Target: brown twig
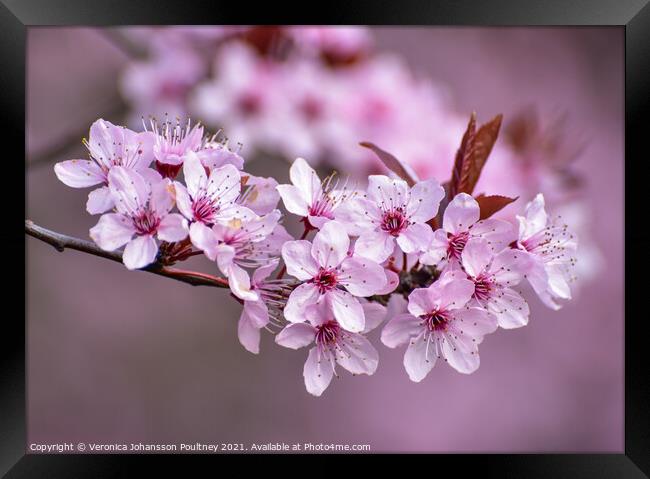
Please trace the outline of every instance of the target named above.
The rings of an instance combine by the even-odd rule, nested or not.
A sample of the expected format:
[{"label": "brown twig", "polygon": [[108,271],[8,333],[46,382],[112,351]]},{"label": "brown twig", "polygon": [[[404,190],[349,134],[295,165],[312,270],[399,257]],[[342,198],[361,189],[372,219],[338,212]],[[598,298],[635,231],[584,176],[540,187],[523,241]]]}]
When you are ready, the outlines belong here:
[{"label": "brown twig", "polygon": [[[29,220],[25,220],[25,230],[26,234],[42,241],[54,247],[57,251],[62,252],[66,249],[70,249],[75,250],[121,263],[122,261],[122,253],[117,251],[110,252],[103,250],[92,242],[61,234],[39,226]],[[228,288],[228,283],[227,279],[222,278],[198,272],[179,270],[167,267],[155,263],[142,269],[142,270],[189,284],[195,286],[207,286],[223,288]]]}]

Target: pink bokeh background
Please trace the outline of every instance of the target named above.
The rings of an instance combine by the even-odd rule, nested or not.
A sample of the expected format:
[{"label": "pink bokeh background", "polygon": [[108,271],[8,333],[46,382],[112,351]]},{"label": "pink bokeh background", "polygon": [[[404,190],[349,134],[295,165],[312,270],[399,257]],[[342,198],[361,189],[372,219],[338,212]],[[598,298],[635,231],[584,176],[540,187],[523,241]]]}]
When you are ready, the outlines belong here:
[{"label": "pink bokeh background", "polygon": [[[475,110],[484,120],[500,112],[507,118],[529,104],[544,112],[565,111],[589,144],[575,166],[585,177],[586,198],[595,213],[592,238],[603,253],[603,267],[597,277],[583,283],[575,299],[559,312],[551,312],[529,293],[532,321],[524,329],[496,332],[481,347],[481,368],[467,377],[440,363],[423,383],[411,383],[402,368],[402,352],[379,345],[380,367],[373,377],[341,375],[320,399],[308,395],[302,382],[303,353],[276,347],[270,335],[263,335],[260,356],[247,353],[236,340],[236,324],[240,306],[223,291],[181,284],[146,273],[129,273],[120,265],[76,252],[58,253],[43,243],[27,238],[28,443],[58,442],[229,443],[311,443],[369,444],[373,452],[509,452],[621,452],[623,448],[623,173],[624,169],[623,28],[376,28],[377,48],[401,55],[417,73],[446,85],[454,105],[463,115]],[[53,162],[85,155],[81,143],[44,164],[30,166],[31,159],[119,104],[118,77],[128,59],[103,33],[91,28],[30,28],[28,36],[28,115],[27,216],[38,224],[83,239],[97,220],[84,212],[87,191],[66,188],[52,173]],[[257,161],[248,170],[287,181],[286,164]],[[195,257],[197,268],[210,269],[208,261]]]}]

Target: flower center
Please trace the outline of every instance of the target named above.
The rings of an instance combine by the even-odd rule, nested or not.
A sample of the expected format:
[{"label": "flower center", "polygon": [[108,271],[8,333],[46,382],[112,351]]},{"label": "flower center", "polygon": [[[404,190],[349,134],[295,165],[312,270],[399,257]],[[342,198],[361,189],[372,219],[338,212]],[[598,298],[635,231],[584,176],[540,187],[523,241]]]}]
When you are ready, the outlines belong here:
[{"label": "flower center", "polygon": [[395,237],[399,236],[399,234],[408,226],[408,222],[401,207],[396,209],[391,210],[384,213],[382,218],[381,229],[386,232]]},{"label": "flower center", "polygon": [[324,197],[316,201],[310,206],[309,210],[309,214],[312,216],[325,217],[330,219],[334,219],[334,216],[332,214],[332,206],[325,196]]},{"label": "flower center", "polygon": [[312,282],[318,287],[320,294],[322,294],[335,288],[337,284],[337,276],[335,270],[328,270],[321,267],[318,273],[313,279]]},{"label": "flower center", "polygon": [[316,338],[316,343],[322,346],[330,345],[336,343],[339,334],[341,330],[339,324],[335,321],[329,321],[317,327]]},{"label": "flower center", "polygon": [[148,208],[138,213],[138,215],[133,217],[132,221],[138,235],[148,235],[153,234],[156,232],[161,220],[154,212]]},{"label": "flower center", "polygon": [[424,323],[423,324],[427,327],[430,332],[439,331],[444,331],[447,329],[449,322],[449,318],[448,314],[444,311],[437,310],[421,317]]},{"label": "flower center", "polygon": [[469,232],[465,231],[454,235],[450,233],[448,235],[448,244],[447,253],[450,258],[459,259],[464,248],[469,238]]},{"label": "flower center", "polygon": [[485,274],[481,274],[474,279],[475,288],[474,297],[481,302],[488,301],[493,285],[491,278]]},{"label": "flower center", "polygon": [[192,202],[192,209],[195,222],[196,221],[209,225],[213,223],[213,217],[218,209],[210,199],[204,196],[201,196]]}]

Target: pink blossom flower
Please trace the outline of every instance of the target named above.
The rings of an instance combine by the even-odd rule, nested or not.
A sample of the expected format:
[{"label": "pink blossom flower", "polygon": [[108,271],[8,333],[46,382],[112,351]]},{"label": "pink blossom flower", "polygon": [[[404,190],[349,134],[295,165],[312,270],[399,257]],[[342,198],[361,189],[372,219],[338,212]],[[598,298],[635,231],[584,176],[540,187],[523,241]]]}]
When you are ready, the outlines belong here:
[{"label": "pink blossom flower", "polygon": [[286,291],[290,280],[276,279],[269,279],[269,277],[277,267],[279,260],[274,260],[256,270],[253,274],[251,280],[251,290],[258,294],[258,300],[245,300],[238,325],[238,337],[240,342],[245,349],[254,354],[259,354],[260,330],[266,327],[272,318],[279,322],[281,315],[281,310],[286,302]]},{"label": "pink blossom flower", "polygon": [[356,197],[344,203],[336,212],[336,219],[346,226],[350,234],[359,236],[355,246],[360,255],[378,262],[384,261],[393,253],[395,242],[404,253],[413,253],[421,251],[431,242],[432,228],[425,223],[435,216],[440,202],[444,195],[444,191],[437,181],[433,179],[416,183],[411,189],[404,180],[388,178],[382,175],[370,175],[367,195]]},{"label": "pink blossom flower", "polygon": [[[361,334],[348,331],[337,320],[325,301],[305,307],[303,315],[307,322],[292,323],[285,327],[275,338],[276,343],[288,348],[296,349],[315,344],[309,352],[304,367],[303,374],[307,391],[312,395],[320,396],[329,385],[332,378],[336,373],[335,369],[337,364],[353,374],[363,374],[372,375],[376,370],[378,363],[378,353],[369,341]],[[371,303],[366,303],[368,317],[381,317],[385,312]]]},{"label": "pink blossom flower", "polygon": [[[241,191],[241,177],[239,172],[232,164],[227,164],[210,172],[209,177],[199,158],[194,152],[189,152],[183,164],[183,169],[186,186],[178,181],[174,182],[178,209],[188,221],[211,226],[216,223],[227,223],[235,217],[242,221],[256,217],[255,213],[247,208],[236,203]],[[191,237],[194,230],[190,229]]]},{"label": "pink blossom flower", "polygon": [[527,252],[530,259],[529,268],[526,273],[526,277],[544,304],[555,310],[560,309],[563,301],[571,299],[571,291],[569,283],[575,280],[574,271],[576,264],[577,236],[558,218],[550,218],[545,211],[544,198],[542,194],[538,194],[533,201],[527,204],[525,211],[525,216],[517,216],[519,223],[519,236],[516,244],[519,249]]},{"label": "pink blossom flower", "polygon": [[153,147],[153,151],[157,169],[163,177],[174,179],[176,177],[189,153],[199,151],[203,145],[203,126],[197,123],[192,127],[189,118],[184,128],[178,119],[174,125],[171,120],[165,120],[160,127],[153,118],[150,123],[152,131],[155,136],[155,142]]},{"label": "pink blossom flower", "polygon": [[497,326],[496,320],[483,309],[467,305],[474,293],[474,284],[470,281],[447,274],[442,276],[428,288],[416,288],[409,296],[408,313],[395,316],[383,329],[381,339],[385,345],[392,348],[410,342],[404,357],[404,366],[411,380],[418,383],[425,378],[440,356],[460,373],[473,373],[479,366],[478,345],[485,334],[493,332]]},{"label": "pink blossom flower", "polygon": [[194,246],[202,250],[208,258],[216,262],[221,272],[228,278],[231,291],[240,299],[254,301],[259,300],[259,293],[252,288],[248,272],[244,268],[253,268],[266,264],[279,254],[280,248],[283,243],[293,239],[278,222],[281,216],[280,211],[276,210],[261,217],[256,215],[241,217],[233,216],[229,222],[224,224],[216,223],[210,228],[201,222],[193,222],[190,227],[190,237]]},{"label": "pink blossom flower", "polygon": [[285,318],[291,322],[302,322],[304,318],[304,309],[309,305],[326,300],[331,304],[334,316],[341,327],[351,332],[358,332],[364,329],[365,319],[362,307],[356,297],[368,297],[383,289],[387,281],[382,267],[371,260],[348,254],[350,242],[342,225],[335,221],[326,222],[314,238],[313,244],[308,241],[301,240],[287,242],[282,247],[282,254],[288,273],[302,282],[291,294],[284,310]]},{"label": "pink blossom flower", "polygon": [[89,141],[83,141],[89,152],[91,160],[74,159],[57,163],[54,167],[55,173],[60,181],[73,188],[84,188],[102,184],[103,186],[90,192],[86,207],[88,212],[92,214],[104,213],[114,207],[114,202],[108,187],[108,173],[114,166],[122,166],[141,172],[147,169],[153,158],[153,136],[149,133],[136,133],[122,126],[118,126],[99,118],[90,128]]},{"label": "pink blossom flower", "polygon": [[520,294],[511,288],[520,283],[529,262],[525,254],[516,249],[507,248],[495,255],[485,239],[479,238],[473,238],[468,241],[461,255],[462,266],[469,279],[474,283],[474,300],[496,318],[499,326],[506,329],[521,327],[528,323],[529,311],[528,304]]},{"label": "pink blossom flower", "polygon": [[292,213],[307,219],[313,227],[320,228],[328,221],[334,218],[334,212],[339,205],[350,197],[356,194],[350,191],[345,184],[339,189],[337,189],[338,184],[333,184],[329,176],[323,185],[315,170],[302,158],[296,158],[290,169],[291,185],[278,185],[277,189],[287,210]]},{"label": "pink blossom flower", "polygon": [[499,251],[512,240],[512,225],[507,221],[490,218],[479,221],[480,215],[480,208],[478,203],[472,196],[465,193],[460,193],[451,200],[444,213],[442,228],[435,231],[432,240],[420,258],[420,262],[429,265],[449,264],[453,265],[458,264],[464,248],[470,238],[477,237],[486,239],[494,252]]},{"label": "pink blossom flower", "polygon": [[130,270],[142,268],[154,262],[159,251],[154,236],[163,241],[174,242],[186,239],[188,231],[187,222],[180,214],[169,213],[173,206],[170,182],[163,180],[150,185],[141,174],[122,166],[115,166],[108,173],[109,188],[114,200],[117,212],[102,215],[98,223],[90,231],[91,238],[104,250],[111,251],[126,245],[123,255],[123,263]]}]

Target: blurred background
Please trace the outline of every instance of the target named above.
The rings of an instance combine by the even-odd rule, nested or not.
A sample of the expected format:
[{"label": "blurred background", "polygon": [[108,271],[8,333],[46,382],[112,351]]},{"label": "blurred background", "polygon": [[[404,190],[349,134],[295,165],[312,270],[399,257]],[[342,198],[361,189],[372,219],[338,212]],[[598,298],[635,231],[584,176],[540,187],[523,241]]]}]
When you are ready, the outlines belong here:
[{"label": "blurred background", "polygon": [[[380,366],[373,377],[341,375],[319,399],[305,392],[301,370],[307,353],[276,347],[270,334],[263,334],[260,356],[251,355],[239,345],[236,329],[241,307],[222,290],[190,286],[145,273],[128,273],[122,265],[72,251],[61,254],[35,239],[27,238],[28,442],[259,443],[263,442],[369,444],[373,452],[621,452],[623,448],[623,139],[623,28],[294,28],[177,27],[171,28],[30,28],[28,33],[27,218],[49,229],[86,239],[97,219],[84,212],[88,190],[72,190],[55,179],[54,162],[87,156],[81,140],[97,117],[138,128],[147,115],[191,116],[215,132],[222,127],[232,144],[241,142],[248,172],[288,181],[288,162],[303,155],[325,172],[333,168],[356,177],[383,170],[357,143],[369,139],[409,163],[420,176],[447,180],[457,147],[472,110],[482,123],[503,112],[505,123],[476,192],[517,195],[520,199],[500,214],[511,219],[538,190],[544,192],[550,210],[563,215],[580,236],[579,277],[574,300],[557,313],[546,309],[529,290],[532,322],[524,329],[495,332],[481,346],[481,368],[467,377],[440,363],[422,384],[411,383],[402,367],[403,350],[389,350],[372,334],[380,354]],[[204,258],[192,258],[188,267],[210,272],[217,269]]]}]

